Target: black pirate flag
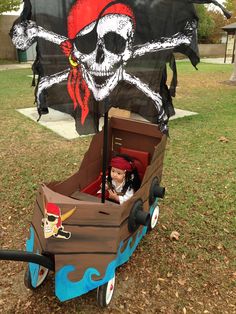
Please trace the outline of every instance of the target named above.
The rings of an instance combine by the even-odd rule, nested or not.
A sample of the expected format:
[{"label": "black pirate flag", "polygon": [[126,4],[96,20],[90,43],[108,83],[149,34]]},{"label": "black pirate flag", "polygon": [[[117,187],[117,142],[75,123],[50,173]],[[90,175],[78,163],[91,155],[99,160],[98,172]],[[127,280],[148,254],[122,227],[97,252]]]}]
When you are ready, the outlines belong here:
[{"label": "black pirate flag", "polygon": [[[198,19],[192,2],[203,3],[218,2],[214,1],[186,0],[130,0],[124,1],[98,0],[63,0],[59,1],[37,0],[26,0],[22,16],[14,24],[11,31],[12,41],[18,49],[26,49],[37,41],[37,58],[33,68],[40,75],[36,89],[36,100],[39,114],[47,113],[49,106],[69,113],[75,116],[77,129],[80,134],[86,134],[96,132],[98,128],[98,118],[112,106],[129,110],[138,113],[150,121],[159,124],[161,131],[166,132],[168,119],[174,112],[172,100],[177,82],[177,74],[174,56],[174,52],[180,52],[188,56],[194,66],[199,62],[196,31]],[[167,62],[173,71],[172,83],[167,87]]]}]

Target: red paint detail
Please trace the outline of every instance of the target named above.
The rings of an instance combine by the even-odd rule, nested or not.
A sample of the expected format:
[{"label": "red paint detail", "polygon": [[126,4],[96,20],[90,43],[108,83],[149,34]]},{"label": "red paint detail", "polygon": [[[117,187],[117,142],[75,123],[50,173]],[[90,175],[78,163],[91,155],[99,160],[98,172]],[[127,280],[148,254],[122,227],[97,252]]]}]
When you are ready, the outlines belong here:
[{"label": "red paint detail", "polygon": [[111,283],[110,287],[110,291],[111,291],[115,288],[114,287]]},{"label": "red paint detail", "polygon": [[72,49],[73,48],[72,44],[70,40],[67,40],[63,42],[60,44],[60,47],[65,55],[68,57],[71,55]]},{"label": "red paint detail", "polygon": [[48,203],[47,202],[46,207],[47,214],[59,217],[61,214],[60,208],[55,204],[53,203]]},{"label": "red paint detail", "polygon": [[45,209],[47,214],[50,215],[56,216],[58,219],[57,228],[60,228],[62,226],[61,215],[61,211],[60,209],[56,204],[52,203],[47,203]]},{"label": "red paint detail", "polygon": [[[90,96],[90,92],[86,83],[82,76],[80,65],[76,67],[72,67],[68,77],[67,88],[69,94],[72,100],[74,105],[74,109],[76,109],[78,105],[80,106],[81,110],[81,124],[83,125],[87,116],[89,112],[89,110],[88,105]],[[82,97],[83,94],[83,99]]]},{"label": "red paint detail", "polygon": [[[97,20],[99,15],[105,6],[114,1],[112,0],[77,0],[73,6],[69,14],[68,19],[68,36],[70,39],[74,39],[78,33],[85,27],[91,23]],[[118,3],[109,7],[102,15],[103,16],[110,14],[120,14],[128,16],[133,20],[133,24],[135,25],[135,19],[134,14],[132,10],[128,5],[122,3]]]},{"label": "red paint detail", "polygon": [[82,188],[82,192],[92,195],[96,195],[98,190],[100,189],[101,184],[102,180],[102,176],[100,175],[96,180],[87,186],[83,189]]}]

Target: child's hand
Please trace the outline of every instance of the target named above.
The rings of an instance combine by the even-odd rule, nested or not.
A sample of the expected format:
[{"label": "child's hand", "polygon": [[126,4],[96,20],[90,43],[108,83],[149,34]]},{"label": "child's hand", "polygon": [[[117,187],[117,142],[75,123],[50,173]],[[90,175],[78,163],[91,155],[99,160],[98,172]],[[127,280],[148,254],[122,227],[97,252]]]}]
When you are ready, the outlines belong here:
[{"label": "child's hand", "polygon": [[[109,188],[107,182],[105,185],[105,190],[109,190],[107,189]],[[102,189],[102,182],[100,185],[100,189]]]},{"label": "child's hand", "polygon": [[116,192],[110,189],[109,191],[108,189],[109,194],[109,198],[113,200],[114,200],[119,203],[119,197]]}]

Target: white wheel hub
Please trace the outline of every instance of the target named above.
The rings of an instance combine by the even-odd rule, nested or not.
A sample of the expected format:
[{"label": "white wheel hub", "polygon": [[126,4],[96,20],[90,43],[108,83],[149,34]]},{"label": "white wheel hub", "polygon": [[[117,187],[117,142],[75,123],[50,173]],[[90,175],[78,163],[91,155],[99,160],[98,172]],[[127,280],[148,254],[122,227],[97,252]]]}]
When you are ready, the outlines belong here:
[{"label": "white wheel hub", "polygon": [[155,227],[158,221],[159,215],[159,206],[157,205],[154,209],[151,219],[151,223],[150,225],[152,230],[154,227]]},{"label": "white wheel hub", "polygon": [[110,281],[109,280],[107,284],[106,295],[106,304],[108,305],[110,302],[112,298],[114,292],[115,282],[115,277],[113,277]]},{"label": "white wheel hub", "polygon": [[37,282],[36,287],[38,287],[42,284],[46,277],[49,271],[48,269],[42,266],[40,266],[38,274],[38,278]]}]

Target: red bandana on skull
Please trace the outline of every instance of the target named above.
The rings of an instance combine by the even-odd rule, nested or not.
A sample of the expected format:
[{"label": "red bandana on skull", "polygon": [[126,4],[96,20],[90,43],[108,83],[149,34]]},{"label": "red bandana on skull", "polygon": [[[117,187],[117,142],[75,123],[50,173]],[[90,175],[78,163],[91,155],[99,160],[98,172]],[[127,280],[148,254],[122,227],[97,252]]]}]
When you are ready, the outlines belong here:
[{"label": "red bandana on skull", "polygon": [[[65,55],[69,58],[71,66],[70,74],[69,74],[67,86],[68,92],[73,102],[75,108],[79,105],[81,109],[81,123],[84,124],[86,118],[89,112],[88,104],[90,95],[90,91],[88,88],[87,84],[82,76],[81,67],[73,56],[73,41],[78,33],[84,28],[88,25],[95,21],[99,18],[109,14],[120,14],[125,15],[131,18],[135,25],[135,20],[134,15],[131,9],[126,4],[120,3],[116,1],[106,0],[78,0],[72,7],[68,17],[68,34],[69,40],[64,41],[61,45],[61,47]],[[105,10],[104,9],[107,5],[108,6]],[[101,13],[103,10],[105,11],[101,14]]]}]

